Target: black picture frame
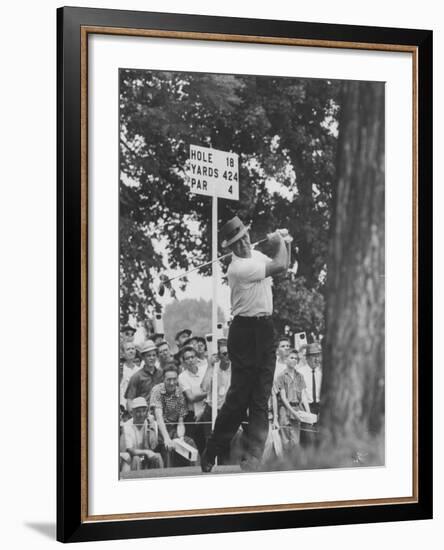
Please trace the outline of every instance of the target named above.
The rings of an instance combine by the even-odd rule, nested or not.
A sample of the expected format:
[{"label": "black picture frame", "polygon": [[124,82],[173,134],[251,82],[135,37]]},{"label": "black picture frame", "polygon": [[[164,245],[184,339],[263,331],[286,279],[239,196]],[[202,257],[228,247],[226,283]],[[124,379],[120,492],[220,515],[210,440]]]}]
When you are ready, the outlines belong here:
[{"label": "black picture frame", "polygon": [[[57,10],[57,134],[58,221],[57,226],[58,277],[57,336],[58,347],[57,412],[57,540],[70,542],[288,528],[330,525],[427,519],[432,517],[432,186],[432,32],[427,30],[355,26],[268,20],[245,19],[207,16],[66,7]],[[416,384],[417,440],[416,450],[418,491],[414,502],[330,507],[314,507],[307,509],[192,515],[186,517],[126,518],[115,520],[88,517],[85,496],[87,473],[82,466],[85,462],[85,420],[86,395],[81,373],[87,350],[87,328],[84,323],[87,300],[85,277],[88,268],[84,237],[87,226],[81,204],[87,197],[81,183],[88,163],[82,154],[82,135],[86,130],[82,112],[82,31],[84,27],[132,29],[295,39],[306,41],[327,41],[333,46],[340,43],[393,46],[406,46],[416,52],[417,109],[416,144],[417,210],[416,307],[417,355],[424,368],[419,368]]]}]

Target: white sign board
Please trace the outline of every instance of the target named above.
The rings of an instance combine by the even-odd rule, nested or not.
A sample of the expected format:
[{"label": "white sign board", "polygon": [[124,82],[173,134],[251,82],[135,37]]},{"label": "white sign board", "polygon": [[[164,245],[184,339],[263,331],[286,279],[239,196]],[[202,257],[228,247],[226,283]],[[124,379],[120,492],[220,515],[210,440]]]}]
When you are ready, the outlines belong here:
[{"label": "white sign board", "polygon": [[222,151],[216,149],[190,145],[190,156],[187,168],[187,181],[190,192],[203,195],[212,196],[234,200],[239,200],[239,194],[238,154],[234,153]]}]

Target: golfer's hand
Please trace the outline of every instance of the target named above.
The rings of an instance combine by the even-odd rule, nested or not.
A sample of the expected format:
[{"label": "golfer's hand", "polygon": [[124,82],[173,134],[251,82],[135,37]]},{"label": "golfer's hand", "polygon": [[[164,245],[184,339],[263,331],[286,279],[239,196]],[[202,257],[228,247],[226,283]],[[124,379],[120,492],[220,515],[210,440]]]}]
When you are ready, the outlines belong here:
[{"label": "golfer's hand", "polygon": [[164,443],[167,450],[169,451],[174,450],[174,444],[173,442],[169,437]]},{"label": "golfer's hand", "polygon": [[288,244],[292,242],[293,241],[293,237],[289,234],[288,229],[278,229],[277,232],[278,233],[282,236],[286,244]]},{"label": "golfer's hand", "polygon": [[268,240],[271,245],[279,245],[283,240],[283,238],[281,234],[277,231],[275,231],[275,232],[267,234],[267,236]]}]

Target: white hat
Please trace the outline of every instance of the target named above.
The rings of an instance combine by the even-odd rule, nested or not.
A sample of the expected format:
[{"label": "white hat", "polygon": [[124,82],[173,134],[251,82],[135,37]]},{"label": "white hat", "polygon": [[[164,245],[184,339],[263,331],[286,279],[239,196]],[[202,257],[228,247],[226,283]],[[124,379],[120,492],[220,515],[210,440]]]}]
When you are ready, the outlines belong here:
[{"label": "white hat", "polygon": [[157,348],[155,344],[152,340],[145,340],[139,347],[139,352],[142,354],[151,351],[156,351],[157,353]]},{"label": "white hat", "polygon": [[132,409],[134,409],[140,407],[148,407],[146,399],[142,397],[136,397],[132,402]]}]

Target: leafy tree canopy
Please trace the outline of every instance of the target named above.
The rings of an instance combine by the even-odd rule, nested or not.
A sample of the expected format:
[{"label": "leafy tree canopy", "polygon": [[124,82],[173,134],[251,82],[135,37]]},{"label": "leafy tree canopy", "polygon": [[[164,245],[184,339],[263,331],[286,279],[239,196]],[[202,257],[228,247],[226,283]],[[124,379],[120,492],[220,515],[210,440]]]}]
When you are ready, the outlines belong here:
[{"label": "leafy tree canopy", "polygon": [[253,240],[279,227],[286,227],[295,238],[292,253],[298,257],[299,267],[297,278],[275,286],[275,312],[280,320],[295,328],[323,330],[323,290],[330,216],[337,128],[339,82],[326,80],[130,70],[120,70],[120,242],[121,317],[124,322],[131,313],[144,320],[158,306],[154,283],[156,275],[175,269],[189,269],[211,258],[211,201],[206,197],[189,194],[185,185],[185,167],[191,144],[239,153],[240,201],[219,200],[219,224],[235,214],[251,225]]},{"label": "leafy tree canopy", "polygon": [[[168,342],[174,342],[174,337],[180,329],[190,328],[195,336],[204,336],[212,332],[212,306],[211,301],[191,299],[184,299],[184,300],[172,302],[166,306],[163,318],[164,319],[165,337]],[[219,307],[218,316],[219,322],[225,323],[225,318],[222,310]]]}]

